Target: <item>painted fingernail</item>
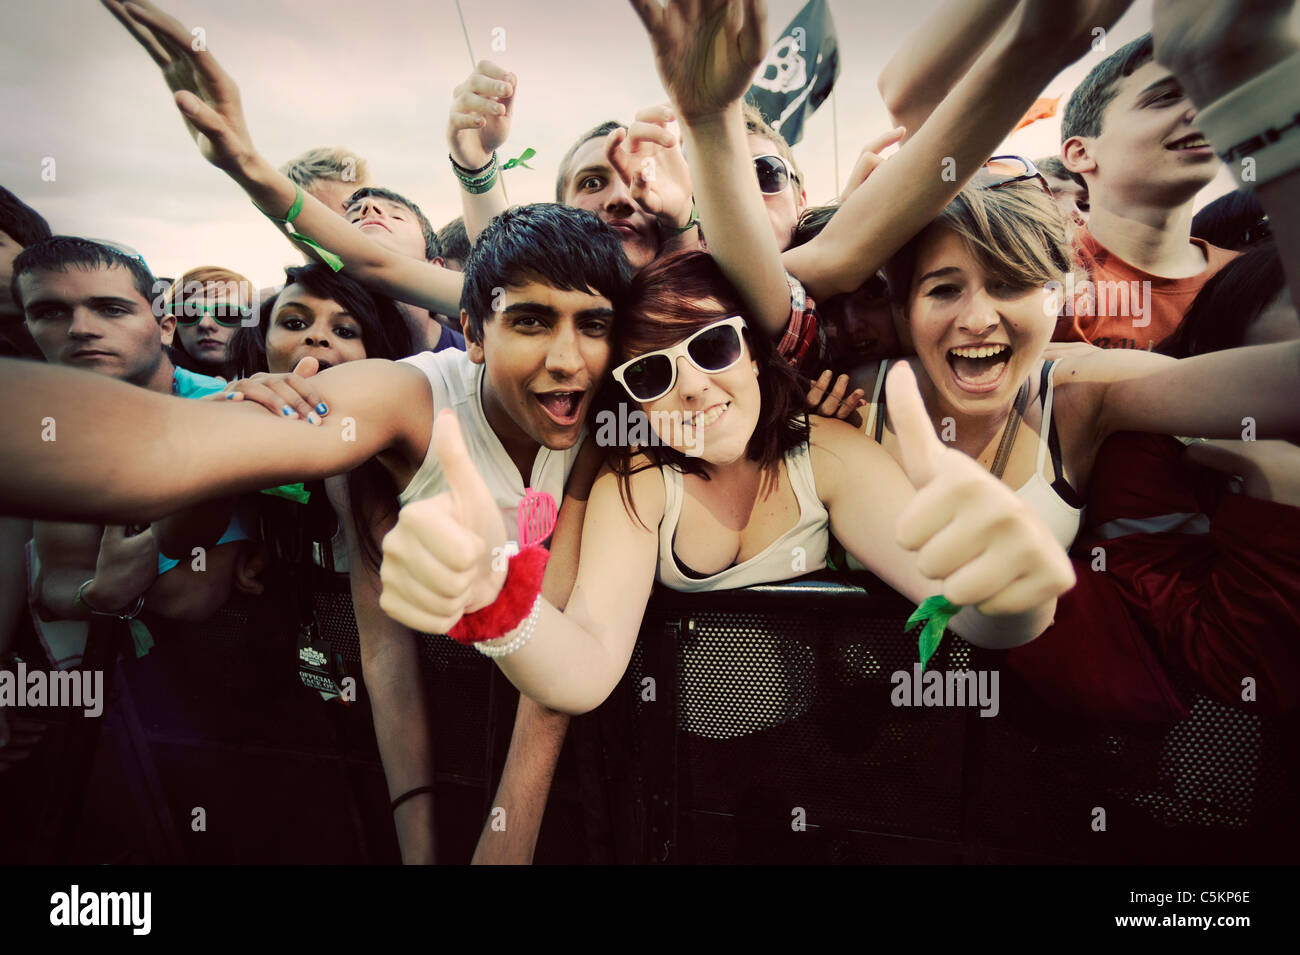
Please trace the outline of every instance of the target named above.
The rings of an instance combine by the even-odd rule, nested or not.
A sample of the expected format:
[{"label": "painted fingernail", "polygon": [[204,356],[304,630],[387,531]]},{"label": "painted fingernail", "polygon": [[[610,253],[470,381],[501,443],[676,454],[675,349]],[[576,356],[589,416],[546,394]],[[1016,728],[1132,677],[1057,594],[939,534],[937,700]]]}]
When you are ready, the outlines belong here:
[{"label": "painted fingernail", "polygon": [[282,413],[286,416],[293,416],[294,412],[292,408],[286,405],[282,407]]},{"label": "painted fingernail", "polygon": [[319,419],[313,412],[309,412],[306,420],[311,424],[315,425],[319,423]]},{"label": "painted fingernail", "polygon": [[316,406],[316,411],[323,416],[327,414],[328,410],[327,406],[323,401]]},{"label": "painted fingernail", "polygon": [[234,398],[236,393],[234,392],[227,392],[224,396],[228,401]]}]

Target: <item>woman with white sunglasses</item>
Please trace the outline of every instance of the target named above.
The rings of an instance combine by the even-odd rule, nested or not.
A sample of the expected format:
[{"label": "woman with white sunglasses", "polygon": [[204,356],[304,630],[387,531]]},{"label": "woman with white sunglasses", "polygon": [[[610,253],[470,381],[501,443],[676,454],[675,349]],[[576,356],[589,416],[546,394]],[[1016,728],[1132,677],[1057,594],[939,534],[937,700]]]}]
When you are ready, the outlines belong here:
[{"label": "woman with white sunglasses", "polygon": [[906,471],[851,426],[837,420],[806,417],[798,381],[766,336],[750,334],[739,296],[708,254],[688,251],[644,268],[635,280],[614,377],[655,431],[646,447],[609,447],[610,462],[597,479],[587,506],[576,583],[564,613],[550,605],[501,559],[505,529],[450,417],[437,420],[434,436],[452,491],[406,507],[384,544],[382,608],[393,618],[425,632],[471,633],[522,692],[557,710],[579,714],[600,705],[626,670],[654,579],[681,591],[729,588],[787,579],[824,566],[828,529],[885,582],[917,602],[939,593],[965,608],[950,621],[951,629],[979,645],[1008,648],[1034,639],[1051,621],[1056,597],[1074,583],[1068,561],[1049,531],[1024,503],[972,461],[938,442],[905,367],[890,382],[891,408],[905,417]]}]

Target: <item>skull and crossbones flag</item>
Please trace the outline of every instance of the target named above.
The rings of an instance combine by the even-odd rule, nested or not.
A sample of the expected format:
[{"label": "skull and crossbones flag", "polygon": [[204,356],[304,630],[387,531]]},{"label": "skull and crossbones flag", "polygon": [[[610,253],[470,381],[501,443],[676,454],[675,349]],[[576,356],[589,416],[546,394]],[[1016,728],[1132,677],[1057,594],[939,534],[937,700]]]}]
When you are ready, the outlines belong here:
[{"label": "skull and crossbones flag", "polygon": [[794,18],[770,48],[747,94],[747,99],[755,105],[766,120],[793,146],[801,140],[805,117],[815,111],[829,95],[839,72],[838,44],[832,17],[826,0],[810,0]]}]

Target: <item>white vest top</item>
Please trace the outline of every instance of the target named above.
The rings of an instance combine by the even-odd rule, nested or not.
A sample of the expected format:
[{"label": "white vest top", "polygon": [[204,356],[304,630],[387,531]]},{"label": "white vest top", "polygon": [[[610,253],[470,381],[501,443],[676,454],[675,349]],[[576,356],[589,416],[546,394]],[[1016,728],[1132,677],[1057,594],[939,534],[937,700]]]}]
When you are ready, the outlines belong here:
[{"label": "white vest top", "polygon": [[[673,553],[673,543],[683,504],[683,482],[681,472],[667,466],[661,467],[666,489],[665,512],[659,531],[658,580],[666,586],[680,592],[698,592],[739,588],[791,579],[824,568],[828,549],[829,515],[817,494],[808,443],[787,452],[784,460],[787,474],[799,506],[799,516],[794,526],[755,556],[707,577],[696,578],[683,574]],[[799,565],[807,569],[794,570],[795,554],[802,558]]]},{"label": "white vest top", "polygon": [[[518,470],[486,419],[481,395],[484,366],[470,361],[466,352],[455,349],[445,349],[439,353],[425,352],[400,360],[424,372],[431,388],[434,416],[449,407],[456,413],[467,448],[480,473],[501,510],[508,540],[518,543],[517,510],[526,490]],[[571,449],[561,451],[540,447],[534,460],[528,487],[551,494],[558,506],[562,502],[565,483],[582,443],[581,438]],[[424,460],[406,488],[399,495],[400,506],[426,499],[448,490],[446,478],[431,441]]]}]

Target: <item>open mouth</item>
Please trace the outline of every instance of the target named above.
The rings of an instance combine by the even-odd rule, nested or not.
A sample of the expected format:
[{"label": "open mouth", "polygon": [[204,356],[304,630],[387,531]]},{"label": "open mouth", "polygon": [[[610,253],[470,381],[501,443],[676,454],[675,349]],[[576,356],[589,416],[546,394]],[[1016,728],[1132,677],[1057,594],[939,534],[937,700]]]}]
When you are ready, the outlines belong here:
[{"label": "open mouth", "polygon": [[1165,148],[1174,151],[1192,151],[1196,152],[1205,151],[1213,152],[1211,145],[1201,133],[1192,133],[1168,144]]},{"label": "open mouth", "polygon": [[715,405],[694,414],[683,422],[684,426],[693,428],[702,431],[707,430],[719,421],[729,408],[730,402]]},{"label": "open mouth", "polygon": [[1012,354],[1012,348],[1006,344],[988,344],[976,346],[964,346],[950,349],[946,357],[957,383],[965,390],[980,393],[994,390],[1002,379]]},{"label": "open mouth", "polygon": [[570,427],[578,422],[579,412],[585,391],[556,391],[545,393],[535,393],[534,396],[551,419],[557,424],[563,427]]}]

